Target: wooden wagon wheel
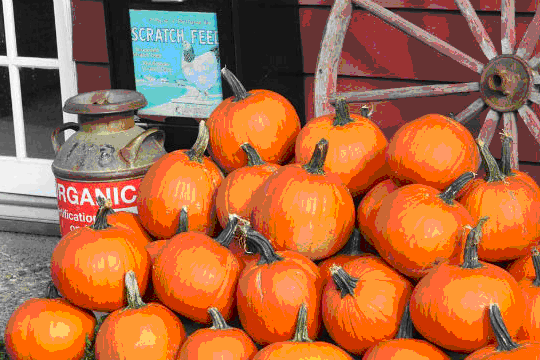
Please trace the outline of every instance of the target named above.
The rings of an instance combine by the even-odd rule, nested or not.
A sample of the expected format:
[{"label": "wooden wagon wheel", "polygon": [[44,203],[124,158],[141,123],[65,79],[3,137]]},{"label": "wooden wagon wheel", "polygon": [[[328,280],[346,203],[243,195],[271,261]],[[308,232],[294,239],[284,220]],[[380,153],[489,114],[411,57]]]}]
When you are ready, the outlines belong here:
[{"label": "wooden wagon wheel", "polygon": [[[505,131],[511,134],[514,140],[512,150],[512,167],[518,169],[518,156],[516,114],[520,116],[539,144],[540,142],[540,121],[529,105],[531,101],[540,105],[540,91],[534,86],[540,84],[540,76],[536,69],[540,63],[540,54],[531,57],[540,35],[540,13],[538,9],[516,49],[515,20],[515,0],[502,0],[501,11],[502,55],[498,54],[493,43],[477,15],[469,0],[454,0],[484,54],[489,61],[485,64],[480,62],[419,27],[370,0],[340,0],[335,0],[325,28],[324,35],[317,61],[314,92],[315,116],[319,116],[333,112],[333,105],[337,98],[343,98],[347,102],[363,102],[389,100],[402,98],[438,96],[457,93],[480,92],[479,97],[454,118],[463,125],[489,107],[488,113],[479,134],[479,138],[489,145],[502,117]],[[393,26],[479,74],[479,82],[407,87],[390,89],[340,93],[336,93],[338,69],[344,39],[351,17],[353,4],[365,9],[385,22]]]}]

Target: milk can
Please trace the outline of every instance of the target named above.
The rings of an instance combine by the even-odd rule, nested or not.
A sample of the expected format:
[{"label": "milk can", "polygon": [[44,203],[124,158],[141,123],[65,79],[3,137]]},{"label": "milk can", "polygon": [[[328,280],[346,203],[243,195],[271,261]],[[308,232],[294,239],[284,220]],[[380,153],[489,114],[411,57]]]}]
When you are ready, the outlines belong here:
[{"label": "milk can", "polygon": [[[150,166],[165,153],[163,131],[155,129],[145,130],[135,125],[135,111],[148,103],[143,95],[135,91],[127,90],[102,90],[77,95],[68,99],[64,105],[63,112],[79,114],[79,123],[66,123],[53,131],[51,138],[56,157],[52,165],[52,170],[56,180],[56,188],[60,221],[60,229],[62,236],[75,228],[91,225],[94,221],[98,206],[97,197],[110,198],[113,210],[137,212],[136,203],[139,185]],[[69,128],[77,132],[61,146],[59,145],[58,136]]]}]

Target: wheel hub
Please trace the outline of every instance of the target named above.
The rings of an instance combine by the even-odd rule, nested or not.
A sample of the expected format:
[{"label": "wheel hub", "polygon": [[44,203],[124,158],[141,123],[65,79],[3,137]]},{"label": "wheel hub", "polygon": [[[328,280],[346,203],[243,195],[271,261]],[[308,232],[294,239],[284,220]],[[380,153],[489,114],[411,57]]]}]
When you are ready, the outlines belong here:
[{"label": "wheel hub", "polygon": [[503,112],[514,111],[524,105],[529,97],[534,83],[531,68],[523,59],[513,55],[502,55],[494,58],[485,66],[480,81],[480,87],[481,95],[486,104],[495,110]]}]

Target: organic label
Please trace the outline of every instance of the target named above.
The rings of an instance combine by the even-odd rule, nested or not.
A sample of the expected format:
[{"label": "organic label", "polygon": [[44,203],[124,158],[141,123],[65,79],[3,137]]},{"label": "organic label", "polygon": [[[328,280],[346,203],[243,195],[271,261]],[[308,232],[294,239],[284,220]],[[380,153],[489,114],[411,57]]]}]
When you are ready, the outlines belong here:
[{"label": "organic label", "polygon": [[67,181],[60,179],[56,179],[56,188],[60,221],[60,227],[62,236],[77,228],[92,225],[99,207],[97,201],[97,197],[109,198],[112,203],[112,208],[116,211],[126,211],[137,213],[136,201],[137,199],[137,194],[142,178],[137,178],[128,180],[107,182],[81,182]]}]

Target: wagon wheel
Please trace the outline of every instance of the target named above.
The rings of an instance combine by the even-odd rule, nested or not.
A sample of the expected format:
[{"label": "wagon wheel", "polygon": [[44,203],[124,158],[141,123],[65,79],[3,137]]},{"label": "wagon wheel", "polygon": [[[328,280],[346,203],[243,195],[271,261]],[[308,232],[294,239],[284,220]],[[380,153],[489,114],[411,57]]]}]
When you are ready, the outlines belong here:
[{"label": "wagon wheel", "polygon": [[[314,95],[315,109],[315,117],[331,113],[337,98],[342,98],[347,102],[361,102],[390,100],[402,98],[438,96],[457,93],[480,92],[479,97],[454,118],[463,125],[489,107],[488,113],[479,134],[479,138],[489,145],[502,116],[505,131],[511,134],[513,141],[511,158],[513,168],[518,170],[517,113],[520,116],[539,144],[540,142],[540,121],[529,105],[532,102],[540,105],[540,92],[534,85],[540,84],[540,76],[536,69],[540,63],[540,54],[531,57],[540,35],[540,11],[537,10],[522,39],[516,49],[515,22],[515,0],[503,0],[501,6],[502,55],[498,55],[492,42],[469,0],[454,0],[484,54],[488,60],[487,64],[482,63],[457,49],[444,41],[370,0],[339,0],[335,0],[326,25],[316,66]],[[382,20],[474,71],[480,75],[479,82],[422,86],[354,92],[336,93],[338,69],[344,39],[352,13],[352,3],[368,11]]]}]

